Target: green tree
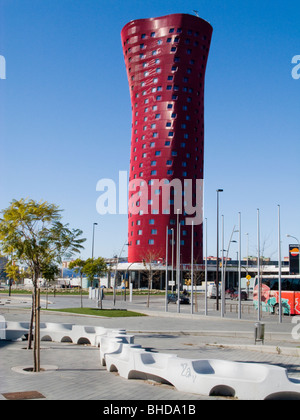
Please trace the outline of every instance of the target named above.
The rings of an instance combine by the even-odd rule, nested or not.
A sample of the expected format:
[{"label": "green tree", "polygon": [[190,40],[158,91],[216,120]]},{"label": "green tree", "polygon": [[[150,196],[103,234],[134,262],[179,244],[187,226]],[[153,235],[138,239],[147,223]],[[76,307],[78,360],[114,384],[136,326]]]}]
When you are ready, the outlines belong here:
[{"label": "green tree", "polygon": [[85,261],[79,258],[78,258],[73,261],[70,262],[69,267],[72,271],[72,268],[75,272],[76,273],[80,275],[80,302],[81,308],[83,307],[82,296],[82,282],[83,272],[83,268],[85,264]]},{"label": "green tree", "polygon": [[[96,259],[90,258],[85,261],[85,263],[82,268],[82,272],[86,275],[87,279],[90,281],[92,286],[95,278],[99,278],[99,292],[101,292],[100,287],[100,277],[107,272],[107,266],[105,261],[103,257],[99,257]],[[100,299],[100,304],[102,310],[102,299]]]},{"label": "green tree", "polygon": [[49,282],[54,281],[60,272],[58,265],[50,261],[49,263],[44,263],[41,268],[41,273],[42,277],[46,280],[46,310],[48,307],[48,286]]},{"label": "green tree", "polygon": [[34,359],[34,372],[40,372],[40,350],[39,335],[40,327],[39,320],[38,287],[38,280],[44,267],[51,262],[61,263],[63,257],[69,257],[83,248],[82,243],[86,240],[81,237],[82,231],[75,229],[69,229],[68,225],[61,224],[61,211],[56,205],[45,202],[40,202],[30,199],[21,199],[19,200],[13,200],[8,208],[1,211],[0,226],[0,246],[3,253],[19,263],[26,265],[30,268],[33,274],[33,315],[35,322],[34,347],[33,351]]}]

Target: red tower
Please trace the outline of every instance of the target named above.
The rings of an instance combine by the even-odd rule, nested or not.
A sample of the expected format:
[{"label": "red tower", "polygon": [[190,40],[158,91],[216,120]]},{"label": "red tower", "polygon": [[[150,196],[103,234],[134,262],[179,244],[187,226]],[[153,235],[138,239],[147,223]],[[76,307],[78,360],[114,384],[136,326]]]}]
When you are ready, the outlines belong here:
[{"label": "red tower", "polygon": [[202,189],[204,157],[204,80],[212,33],[211,25],[198,17],[185,14],[174,14],[163,17],[130,21],[122,30],[121,35],[132,105],[132,131],[131,144],[128,225],[128,262],[142,261],[150,252],[155,260],[164,259],[166,254],[166,238],[168,226],[169,263],[171,258],[171,250],[174,245],[180,225],[180,262],[186,264],[191,262],[192,231],[194,234],[194,259],[201,264],[203,256],[202,245],[203,241],[202,220]]}]

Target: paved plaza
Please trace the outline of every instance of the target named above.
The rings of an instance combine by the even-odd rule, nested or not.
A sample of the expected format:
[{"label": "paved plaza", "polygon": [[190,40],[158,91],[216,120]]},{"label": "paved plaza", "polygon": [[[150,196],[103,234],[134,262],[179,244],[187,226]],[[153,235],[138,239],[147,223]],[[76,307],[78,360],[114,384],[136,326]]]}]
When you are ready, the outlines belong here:
[{"label": "paved plaza", "polygon": [[[106,328],[125,328],[127,332],[135,335],[135,342],[152,351],[176,354],[180,357],[202,359],[219,359],[243,362],[268,363],[286,368],[290,378],[300,379],[299,357],[300,353],[300,337],[294,334],[297,324],[292,322],[293,318],[285,317],[280,325],[276,317],[264,316],[263,320],[266,329],[265,344],[254,343],[254,333],[255,315],[244,315],[242,320],[237,320],[237,315],[232,312],[221,318],[219,313],[215,312],[212,305],[208,316],[204,316],[203,308],[196,314],[190,315],[190,307],[182,307],[181,313],[177,313],[176,305],[170,306],[165,313],[163,297],[153,298],[149,309],[145,305],[146,297],[124,302],[119,296],[115,306],[148,313],[147,317],[125,318],[112,318],[81,316],[49,311],[41,311],[41,322],[69,323],[81,325],[102,326]],[[65,343],[41,342],[41,366],[49,367],[43,372],[39,373],[26,372],[20,368],[32,366],[32,352],[26,349],[26,342],[9,342],[1,341],[0,346],[1,355],[0,364],[0,400],[6,400],[8,395],[20,392],[38,392],[45,400],[130,400],[173,401],[213,399],[213,398],[179,392],[171,386],[158,384],[150,381],[134,380],[126,380],[114,373],[109,373],[99,363],[99,349],[90,346]],[[0,295],[0,314],[8,321],[20,321],[29,322],[30,312],[28,308],[29,297],[11,297],[9,303],[6,296]],[[79,297],[49,297],[48,308],[74,307],[79,306]],[[98,303],[84,297],[84,306],[94,307]],[[111,299],[107,298],[103,302],[104,306],[111,307],[112,303]],[[44,295],[41,304],[44,308],[45,302]]]}]

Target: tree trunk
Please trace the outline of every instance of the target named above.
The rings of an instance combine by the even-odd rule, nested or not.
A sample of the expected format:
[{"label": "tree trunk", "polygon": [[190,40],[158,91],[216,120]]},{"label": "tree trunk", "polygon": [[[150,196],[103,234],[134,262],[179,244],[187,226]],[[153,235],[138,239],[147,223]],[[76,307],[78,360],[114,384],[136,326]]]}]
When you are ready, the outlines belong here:
[{"label": "tree trunk", "polygon": [[38,282],[39,274],[38,270],[35,271],[34,280],[34,325],[35,323],[34,337],[33,356],[34,362],[33,371],[36,372],[40,372],[40,291],[38,288]]},{"label": "tree trunk", "polygon": [[34,312],[35,301],[34,296],[34,292],[33,290],[32,299],[31,316],[29,332],[28,339],[28,350],[31,350],[32,348],[32,342],[33,330]]},{"label": "tree trunk", "polygon": [[81,304],[81,308],[83,307],[83,303],[82,290],[82,276],[81,274],[80,281],[80,299],[81,303],[79,304]]}]

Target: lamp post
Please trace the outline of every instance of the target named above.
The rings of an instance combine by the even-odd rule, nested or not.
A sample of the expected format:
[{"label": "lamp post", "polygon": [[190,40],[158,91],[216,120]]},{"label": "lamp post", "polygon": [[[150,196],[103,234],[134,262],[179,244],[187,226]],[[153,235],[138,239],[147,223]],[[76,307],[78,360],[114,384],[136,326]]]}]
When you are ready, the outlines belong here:
[{"label": "lamp post", "polygon": [[166,256],[165,273],[165,311],[168,312],[168,238],[169,230],[167,225],[166,230]]},{"label": "lamp post", "polygon": [[177,289],[178,293],[177,296],[177,312],[180,313],[180,226],[181,226],[179,222],[179,209],[177,209],[177,246],[176,265],[176,269]]},{"label": "lamp post", "polygon": [[207,295],[207,290],[208,272],[208,246],[207,242],[208,232],[208,221],[206,217],[205,219],[205,313],[206,317],[208,314]]},{"label": "lamp post", "polygon": [[172,288],[172,292],[173,294],[174,284],[173,286],[174,278],[174,228],[171,229],[172,235],[172,255],[171,272],[171,280]]},{"label": "lamp post", "polygon": [[222,281],[221,282],[222,286],[221,299],[221,317],[224,317],[225,313],[225,304],[226,306],[225,297],[225,289],[224,270],[224,215],[222,215],[222,268],[221,277]]},{"label": "lamp post", "polygon": [[282,323],[282,284],[281,280],[282,276],[282,270],[281,251],[281,216],[280,205],[278,205],[278,271],[279,275],[278,280],[279,300],[279,323]]},{"label": "lamp post", "polygon": [[224,191],[222,190],[224,189],[219,189],[215,192],[217,192],[217,251],[216,278],[216,310],[219,311],[219,193]]},{"label": "lamp post", "polygon": [[242,316],[241,313],[241,227],[241,212],[239,212],[239,249],[238,254],[239,252],[238,267],[238,317],[240,320]]},{"label": "lamp post", "polygon": [[257,255],[257,261],[258,267],[257,265],[258,277],[258,321],[261,321],[261,276],[260,257],[260,211],[261,210],[257,209]]}]

